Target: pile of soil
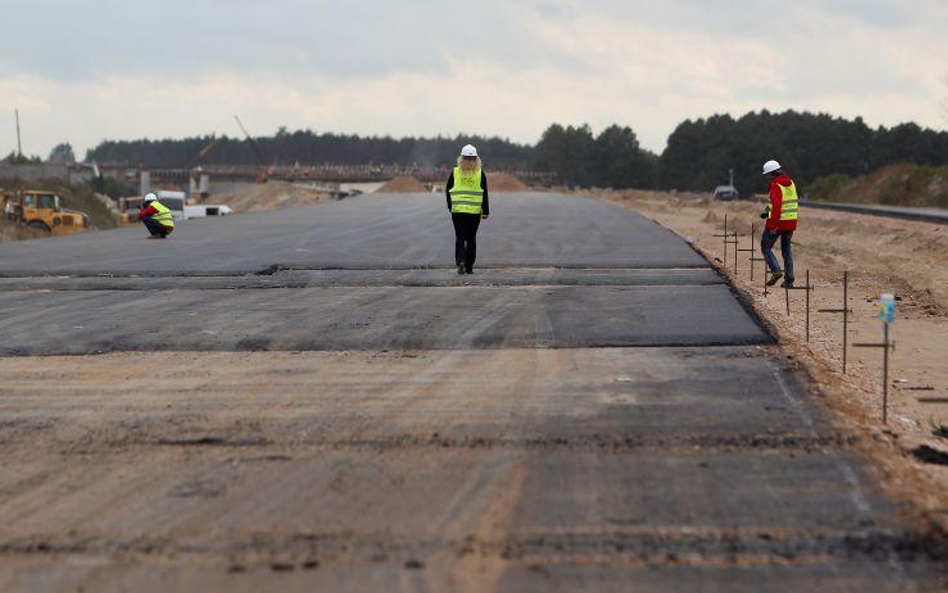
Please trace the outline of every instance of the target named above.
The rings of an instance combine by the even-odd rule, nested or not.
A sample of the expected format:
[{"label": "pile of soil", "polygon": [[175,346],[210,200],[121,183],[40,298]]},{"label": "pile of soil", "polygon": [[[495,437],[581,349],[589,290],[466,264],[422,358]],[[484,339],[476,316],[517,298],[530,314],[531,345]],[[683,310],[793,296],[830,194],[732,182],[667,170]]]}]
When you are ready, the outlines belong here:
[{"label": "pile of soil", "polygon": [[375,191],[383,193],[407,193],[426,192],[427,188],[417,178],[410,176],[397,176]]},{"label": "pile of soil", "polygon": [[509,192],[517,192],[528,191],[529,187],[512,174],[506,173],[494,173],[492,174],[488,172],[488,177],[489,187],[491,191]]},{"label": "pile of soil", "polygon": [[262,184],[258,184],[238,192],[211,196],[209,202],[227,205],[239,212],[249,212],[262,211],[317,204],[330,199],[330,193],[296,186],[288,182],[271,180]]}]

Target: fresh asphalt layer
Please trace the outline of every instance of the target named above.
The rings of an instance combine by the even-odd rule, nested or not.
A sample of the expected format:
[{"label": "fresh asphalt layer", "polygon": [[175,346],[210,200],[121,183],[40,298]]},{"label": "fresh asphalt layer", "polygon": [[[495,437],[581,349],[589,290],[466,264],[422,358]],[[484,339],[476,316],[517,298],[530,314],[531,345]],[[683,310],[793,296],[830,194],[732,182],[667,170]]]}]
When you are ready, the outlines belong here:
[{"label": "fresh asphalt layer", "polygon": [[[321,205],[231,217],[194,220],[179,224],[169,241],[147,241],[142,226],[104,232],[0,245],[0,276],[61,275],[191,275],[252,274],[279,267],[305,269],[373,270],[453,267],[454,231],[441,194],[373,194]],[[707,263],[675,235],[635,213],[596,200],[552,194],[498,194],[491,200],[492,218],[484,222],[479,233],[478,265],[482,268],[554,267],[559,268],[706,268]]]},{"label": "fresh asphalt layer", "polygon": [[723,286],[680,287],[559,287],[414,287],[241,290],[155,290],[148,292],[83,291],[61,292],[0,292],[0,309],[7,312],[0,321],[0,355],[79,354],[120,351],[187,350],[344,350],[641,346],[760,344],[768,338]]},{"label": "fresh asphalt layer", "polygon": [[715,345],[763,344],[770,339],[741,307],[718,275],[680,237],[632,212],[591,199],[548,194],[497,195],[493,201],[493,218],[482,223],[477,273],[459,277],[453,267],[453,229],[440,195],[372,195],[308,208],[183,222],[169,241],[148,241],[141,227],[4,246],[0,265],[0,309],[1,355],[78,354],[120,351],[189,350],[339,350]]},{"label": "fresh asphalt layer", "polygon": [[[835,427],[812,403],[805,379],[762,346],[773,342],[707,262],[676,235],[632,212],[594,200],[552,194],[492,195],[492,218],[481,226],[477,274],[459,277],[453,269],[453,233],[441,195],[370,195],[308,208],[183,223],[169,241],[145,241],[143,228],[0,245],[0,355],[146,352],[89,358],[0,358],[0,493],[0,590],[46,590],[80,584],[91,590],[456,590],[467,584],[483,590],[846,591],[922,590],[942,573],[925,540],[880,493],[852,446],[860,436]],[[58,380],[50,381],[46,361],[55,362]]]},{"label": "fresh asphalt layer", "polygon": [[277,270],[263,274],[243,275],[237,274],[186,276],[61,276],[0,277],[0,290],[50,290],[63,291],[108,290],[147,291],[166,289],[247,289],[345,287],[452,287],[459,288],[477,286],[709,286],[726,284],[721,276],[709,267],[676,269],[576,269],[542,268],[514,269],[479,268],[475,275],[459,275],[439,269],[371,270]]}]

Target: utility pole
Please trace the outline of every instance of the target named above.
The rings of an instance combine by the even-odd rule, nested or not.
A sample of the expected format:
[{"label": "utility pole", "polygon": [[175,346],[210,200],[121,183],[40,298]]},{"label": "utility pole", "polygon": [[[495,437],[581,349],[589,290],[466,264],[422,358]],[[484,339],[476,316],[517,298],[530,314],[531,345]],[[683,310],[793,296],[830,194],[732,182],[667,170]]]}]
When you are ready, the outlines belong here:
[{"label": "utility pole", "polygon": [[17,137],[17,153],[18,157],[22,157],[22,150],[21,139],[20,124],[18,112],[18,109],[15,109],[15,114]]},{"label": "utility pole", "polygon": [[734,188],[734,169],[732,168],[730,169],[729,170],[729,185]]}]

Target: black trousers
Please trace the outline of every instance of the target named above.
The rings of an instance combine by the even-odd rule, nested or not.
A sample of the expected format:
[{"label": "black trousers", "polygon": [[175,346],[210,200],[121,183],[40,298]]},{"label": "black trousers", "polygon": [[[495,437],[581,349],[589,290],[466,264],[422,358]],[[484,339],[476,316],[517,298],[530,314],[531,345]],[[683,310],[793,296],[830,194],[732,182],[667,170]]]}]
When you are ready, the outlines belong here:
[{"label": "black trousers", "polygon": [[476,236],[481,220],[481,214],[452,213],[452,219],[454,226],[456,237],[456,247],[455,252],[456,266],[464,265],[467,270],[472,269],[476,259]]},{"label": "black trousers", "polygon": [[142,221],[153,237],[154,236],[166,237],[169,232],[169,228],[150,217],[147,217]]}]

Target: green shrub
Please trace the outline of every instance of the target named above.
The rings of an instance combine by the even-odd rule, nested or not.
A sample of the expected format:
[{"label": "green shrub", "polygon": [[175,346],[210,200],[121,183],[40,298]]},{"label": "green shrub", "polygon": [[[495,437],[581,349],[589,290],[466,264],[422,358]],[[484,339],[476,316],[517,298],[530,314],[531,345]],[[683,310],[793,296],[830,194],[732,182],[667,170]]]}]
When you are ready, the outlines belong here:
[{"label": "green shrub", "polygon": [[70,186],[61,186],[58,190],[63,199],[63,206],[67,208],[84,211],[89,215],[91,224],[98,229],[116,228],[117,223],[110,209],[97,198],[91,186],[87,184]]},{"label": "green shrub", "polygon": [[820,201],[831,201],[838,200],[844,189],[853,181],[850,176],[839,174],[835,174],[818,178],[807,187],[808,197],[813,200]]}]

